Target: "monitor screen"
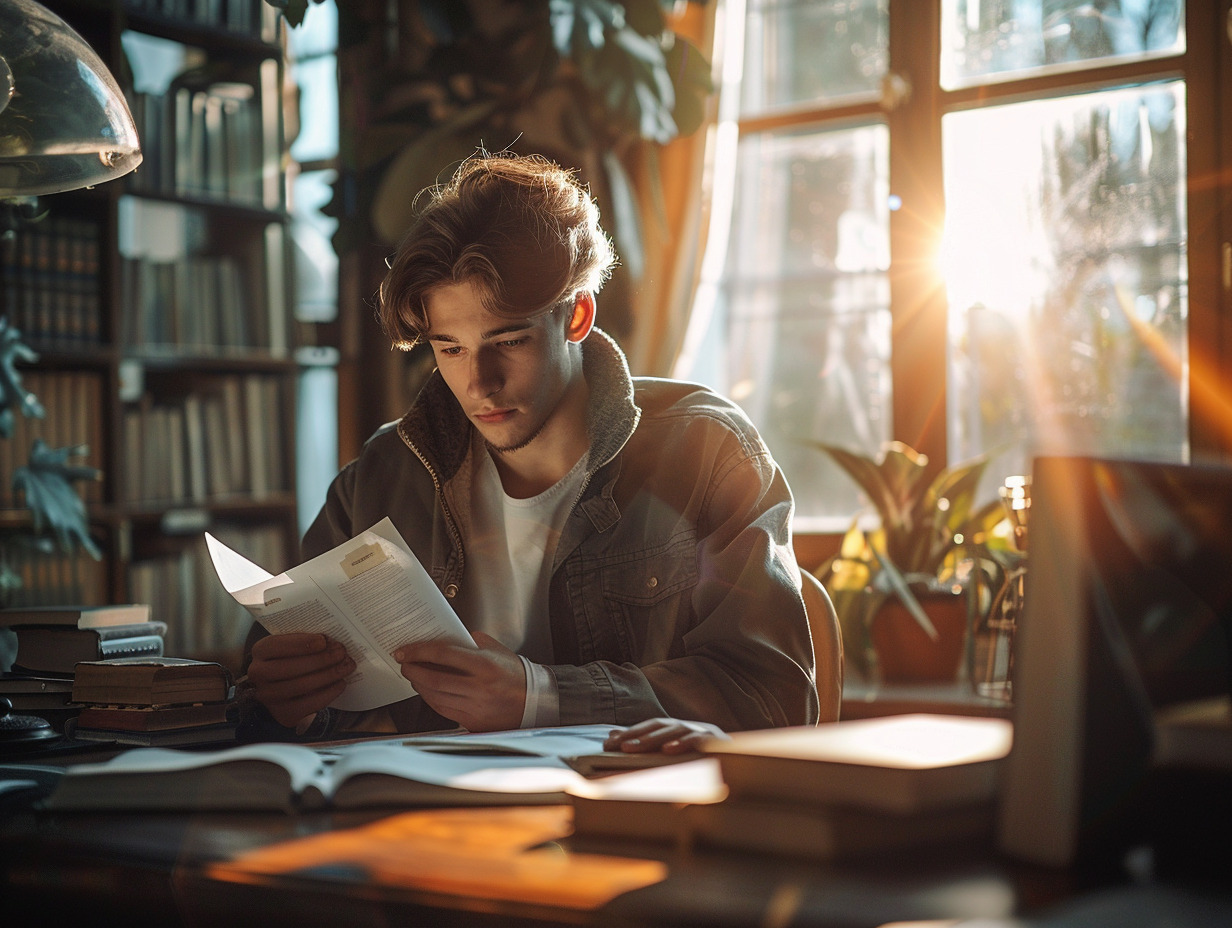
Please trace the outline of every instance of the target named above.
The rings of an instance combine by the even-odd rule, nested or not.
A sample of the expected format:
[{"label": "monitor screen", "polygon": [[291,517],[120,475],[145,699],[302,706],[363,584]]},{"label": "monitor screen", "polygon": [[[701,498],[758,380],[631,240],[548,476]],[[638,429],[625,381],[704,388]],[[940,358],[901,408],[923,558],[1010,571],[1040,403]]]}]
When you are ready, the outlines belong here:
[{"label": "monitor screen", "polygon": [[1232,469],[1075,457],[1039,457],[1033,467],[1025,603],[1014,647],[1014,743],[1006,768],[1000,805],[999,840],[1002,849],[1015,857],[1054,867],[1109,859],[1139,839],[1146,784],[1151,773],[1156,740],[1154,719],[1160,708],[1232,692],[1229,640],[1232,635]]}]

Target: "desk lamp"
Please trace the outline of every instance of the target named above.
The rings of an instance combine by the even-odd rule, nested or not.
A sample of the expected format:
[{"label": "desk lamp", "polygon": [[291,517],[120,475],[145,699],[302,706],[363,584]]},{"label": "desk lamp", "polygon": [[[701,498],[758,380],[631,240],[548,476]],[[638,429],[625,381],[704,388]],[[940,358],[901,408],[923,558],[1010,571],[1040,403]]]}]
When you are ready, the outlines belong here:
[{"label": "desk lamp", "polygon": [[0,197],[28,197],[79,189],[117,178],[135,169],[142,159],[136,127],[119,86],[100,58],[74,30],[35,0],[5,0],[0,6]]}]

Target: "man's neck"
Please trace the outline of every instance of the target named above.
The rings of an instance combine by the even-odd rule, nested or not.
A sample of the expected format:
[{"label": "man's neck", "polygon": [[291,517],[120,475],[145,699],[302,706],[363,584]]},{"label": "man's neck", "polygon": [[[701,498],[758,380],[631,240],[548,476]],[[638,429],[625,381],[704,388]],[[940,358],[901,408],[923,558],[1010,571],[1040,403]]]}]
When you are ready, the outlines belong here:
[{"label": "man's neck", "polygon": [[540,433],[524,447],[512,452],[490,451],[506,494],[517,499],[531,498],[549,489],[566,476],[589,449],[589,436],[587,426],[587,412],[589,401],[589,389],[584,378],[579,376],[575,385]]}]

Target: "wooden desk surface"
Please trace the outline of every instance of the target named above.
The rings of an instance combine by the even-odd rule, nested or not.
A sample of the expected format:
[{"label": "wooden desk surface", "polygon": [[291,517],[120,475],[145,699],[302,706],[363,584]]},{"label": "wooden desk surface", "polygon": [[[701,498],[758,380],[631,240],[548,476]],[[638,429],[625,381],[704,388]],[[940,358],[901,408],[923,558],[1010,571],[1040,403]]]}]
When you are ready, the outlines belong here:
[{"label": "wooden desk surface", "polygon": [[829,924],[877,926],[900,920],[1009,916],[1035,901],[1065,894],[1066,886],[1022,883],[982,853],[930,854],[838,867],[651,847],[585,847],[571,841],[571,811],[566,805],[471,809],[430,809],[379,814],[268,814],[128,815],[21,813],[0,819],[0,894],[15,911],[41,913],[48,924],[208,925],[243,924],[312,926],[349,924],[468,925],[698,925]]},{"label": "wooden desk surface", "polygon": [[1075,875],[1006,864],[986,843],[885,855],[864,862],[827,865],[665,846],[635,846],[575,840],[568,806],[533,806],[297,814],[82,814],[0,810],[0,911],[22,913],[21,925],[182,925],[339,926],[358,925],[467,926],[592,925],[604,928],[722,928],[729,926],[830,926],[878,928],[893,922],[986,919],[984,928],[1025,928],[1009,919],[1038,913],[1087,889]]}]

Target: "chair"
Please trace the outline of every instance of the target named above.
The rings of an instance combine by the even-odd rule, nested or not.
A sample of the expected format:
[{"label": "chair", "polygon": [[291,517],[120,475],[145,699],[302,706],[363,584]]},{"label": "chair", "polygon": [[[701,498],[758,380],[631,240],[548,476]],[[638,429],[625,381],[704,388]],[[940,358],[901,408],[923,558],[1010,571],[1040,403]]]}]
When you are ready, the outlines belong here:
[{"label": "chair", "polygon": [[839,720],[843,687],[843,644],[836,610],[822,582],[807,570],[801,570],[802,582],[802,593],[813,644],[820,711],[819,722],[830,722]]}]

